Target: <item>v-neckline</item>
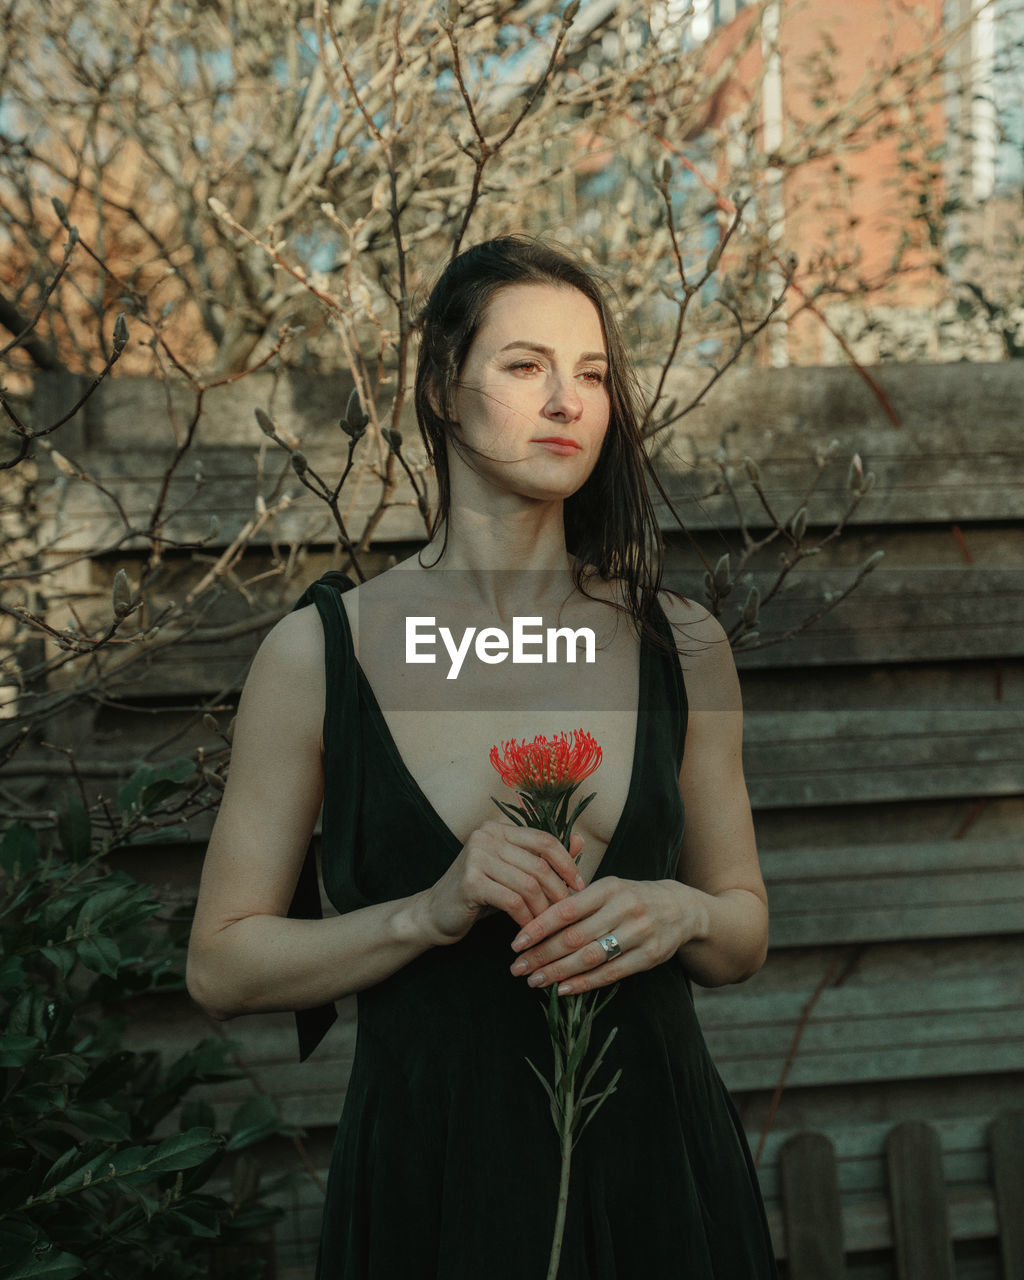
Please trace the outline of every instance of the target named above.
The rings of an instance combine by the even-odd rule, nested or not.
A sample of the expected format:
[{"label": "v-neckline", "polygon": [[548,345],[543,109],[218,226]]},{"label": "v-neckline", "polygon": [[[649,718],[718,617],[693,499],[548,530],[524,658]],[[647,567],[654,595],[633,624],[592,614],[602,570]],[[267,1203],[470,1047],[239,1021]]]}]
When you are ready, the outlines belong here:
[{"label": "v-neckline", "polygon": [[[409,769],[400,751],[370,683],[355,654],[347,611],[339,596],[337,604],[343,616],[349,657],[354,665],[364,702],[370,712],[378,737],[410,794],[425,815],[446,839],[456,853],[462,849],[464,843],[450,828]],[[605,874],[610,855],[620,841],[621,834],[628,821],[634,804],[647,728],[647,713],[649,670],[648,645],[641,637],[638,660],[637,704],[631,771],[624,805],[614,829],[590,882]]]}]

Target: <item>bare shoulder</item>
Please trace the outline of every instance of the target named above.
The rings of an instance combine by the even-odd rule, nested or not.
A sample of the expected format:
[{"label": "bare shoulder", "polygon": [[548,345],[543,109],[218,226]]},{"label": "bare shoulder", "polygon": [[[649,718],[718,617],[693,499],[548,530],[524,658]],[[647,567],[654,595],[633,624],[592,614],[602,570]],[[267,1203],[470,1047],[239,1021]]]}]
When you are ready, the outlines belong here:
[{"label": "bare shoulder", "polygon": [[280,723],[315,725],[318,734],[326,696],[325,661],[325,642],[319,614],[313,605],[284,616],[269,632],[257,651],[243,689],[239,712],[241,721],[269,715]]},{"label": "bare shoulder", "polygon": [[258,666],[292,679],[314,680],[323,678],[325,644],[322,626],[316,606],[309,605],[287,615],[278,621],[261,644],[253,664],[254,672]]},{"label": "bare shoulder", "polygon": [[663,590],[658,599],[675,636],[690,710],[741,710],[740,687],[730,643],[721,623],[702,604]]}]

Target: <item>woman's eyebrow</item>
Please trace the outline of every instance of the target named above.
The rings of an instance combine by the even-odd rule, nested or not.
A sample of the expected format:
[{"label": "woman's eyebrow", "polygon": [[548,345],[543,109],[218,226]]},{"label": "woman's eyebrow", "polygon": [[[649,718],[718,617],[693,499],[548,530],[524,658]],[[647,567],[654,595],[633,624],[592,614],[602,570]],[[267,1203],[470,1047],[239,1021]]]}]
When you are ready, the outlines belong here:
[{"label": "woman's eyebrow", "polygon": [[[554,357],[555,353],[553,349],[545,345],[525,340],[514,340],[500,349],[499,354],[514,348],[529,350],[550,358]],[[594,361],[608,362],[607,354],[603,351],[595,351],[593,352],[583,352],[578,358],[579,362]]]}]

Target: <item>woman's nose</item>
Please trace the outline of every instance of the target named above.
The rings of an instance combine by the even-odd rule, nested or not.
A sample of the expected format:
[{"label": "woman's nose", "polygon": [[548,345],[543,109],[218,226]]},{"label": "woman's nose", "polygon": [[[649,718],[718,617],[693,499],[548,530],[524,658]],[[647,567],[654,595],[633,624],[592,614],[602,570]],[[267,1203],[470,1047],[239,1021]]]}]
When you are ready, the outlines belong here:
[{"label": "woman's nose", "polygon": [[547,416],[561,420],[576,420],[581,416],[583,405],[575,380],[571,378],[559,378],[552,389],[544,411]]}]

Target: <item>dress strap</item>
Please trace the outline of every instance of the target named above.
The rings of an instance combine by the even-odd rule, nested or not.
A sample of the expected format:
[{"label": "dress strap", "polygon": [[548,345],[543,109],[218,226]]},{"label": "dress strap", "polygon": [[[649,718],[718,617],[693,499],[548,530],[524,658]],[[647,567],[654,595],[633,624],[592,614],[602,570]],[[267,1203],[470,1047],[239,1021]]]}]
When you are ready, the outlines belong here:
[{"label": "dress strap", "polygon": [[[291,611],[313,604],[317,607],[324,625],[328,674],[333,670],[353,670],[352,664],[344,662],[344,655],[337,651],[346,643],[351,652],[352,644],[340,593],[355,585],[352,580],[338,571],[329,571],[305,590]],[[288,912],[290,919],[321,920],[322,916],[318,873],[313,843],[308,847]],[[305,1061],[319,1044],[337,1017],[337,1010],[332,1002],[313,1008],[295,1011],[300,1061]],[[335,682],[327,678],[328,700],[325,733],[340,722],[331,704]],[[332,602],[340,616],[340,628],[330,617]]]}]

